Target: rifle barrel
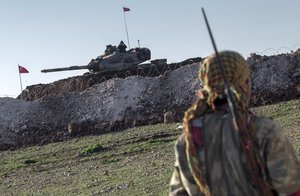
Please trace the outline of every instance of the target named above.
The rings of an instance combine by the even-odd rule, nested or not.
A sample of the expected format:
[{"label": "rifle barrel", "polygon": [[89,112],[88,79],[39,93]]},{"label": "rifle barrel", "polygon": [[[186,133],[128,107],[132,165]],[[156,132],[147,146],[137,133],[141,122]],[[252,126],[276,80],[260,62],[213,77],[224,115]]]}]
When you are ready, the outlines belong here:
[{"label": "rifle barrel", "polygon": [[227,100],[233,120],[233,123],[237,131],[238,130],[239,130],[236,119],[237,113],[236,115],[232,92],[230,91],[227,78],[226,77],[224,69],[221,62],[217,48],[209,25],[208,20],[206,16],[204,8],[202,8],[202,11],[204,18],[209,34],[211,40],[216,56],[218,66],[220,70],[221,74],[224,84],[224,92],[226,96]]}]

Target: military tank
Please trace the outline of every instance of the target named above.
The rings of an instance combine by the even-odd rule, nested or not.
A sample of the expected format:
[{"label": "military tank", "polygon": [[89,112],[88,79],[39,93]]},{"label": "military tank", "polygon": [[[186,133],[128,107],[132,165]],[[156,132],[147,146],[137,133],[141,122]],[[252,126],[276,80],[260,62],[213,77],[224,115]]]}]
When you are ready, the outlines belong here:
[{"label": "military tank", "polygon": [[[85,69],[90,71],[80,76],[75,76],[58,80],[48,84],[40,84],[28,86],[18,97],[18,98],[22,97],[23,100],[32,101],[55,94],[61,94],[69,92],[81,92],[95,85],[114,78],[125,78],[131,76],[154,77],[160,76],[167,72],[172,71],[189,64],[202,61],[201,57],[187,59],[181,62],[168,64],[166,59],[158,59],[150,60],[151,56],[151,51],[147,48],[134,48],[127,51],[125,50],[118,50],[116,46],[107,45],[104,53],[96,58],[91,60],[87,65],[66,67],[40,70],[44,73],[62,71]],[[144,62],[149,60],[151,62]]]},{"label": "military tank", "polygon": [[75,66],[66,67],[49,69],[44,69],[40,71],[43,73],[74,70],[87,69],[92,73],[106,72],[126,70],[131,69],[144,62],[151,59],[151,53],[150,49],[146,48],[133,48],[127,51],[119,51],[116,46],[108,45],[103,55],[98,56],[96,59],[92,59],[87,65]]}]

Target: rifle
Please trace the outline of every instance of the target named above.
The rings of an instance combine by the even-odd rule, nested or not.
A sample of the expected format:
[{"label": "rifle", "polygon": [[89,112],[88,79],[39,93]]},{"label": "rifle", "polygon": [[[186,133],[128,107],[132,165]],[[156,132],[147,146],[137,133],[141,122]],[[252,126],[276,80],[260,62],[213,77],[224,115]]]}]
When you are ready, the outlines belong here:
[{"label": "rifle", "polygon": [[235,108],[236,108],[235,104],[234,104],[232,92],[229,89],[228,80],[227,80],[223,66],[222,66],[218,51],[211,31],[208,21],[208,20],[205,13],[204,8],[202,8],[202,11],[207,28],[209,33],[210,37],[216,56],[217,63],[221,73],[222,79],[224,83],[224,92],[229,106],[230,112],[232,116],[233,124],[236,131],[240,131],[239,130],[237,123],[236,116],[237,116]]},{"label": "rifle", "polygon": [[[228,81],[226,77],[224,69],[222,65],[216,45],[209,25],[208,20],[205,13],[204,8],[202,8],[203,15],[215,53],[218,66],[221,73],[222,79],[224,83],[224,91],[228,104],[230,112],[232,116],[233,125],[236,132],[240,133],[241,139],[242,150],[245,152],[249,162],[248,169],[251,175],[252,183],[256,185],[264,196],[269,195],[274,195],[271,188],[265,180],[264,170],[266,166],[265,165],[261,158],[255,155],[255,149],[249,150],[244,147],[250,142],[255,143],[253,136],[249,132],[244,121],[240,121],[239,115],[236,109],[236,106],[234,101],[232,92],[230,91]],[[258,169],[260,173],[256,173]],[[239,121],[236,120],[239,119]]]}]

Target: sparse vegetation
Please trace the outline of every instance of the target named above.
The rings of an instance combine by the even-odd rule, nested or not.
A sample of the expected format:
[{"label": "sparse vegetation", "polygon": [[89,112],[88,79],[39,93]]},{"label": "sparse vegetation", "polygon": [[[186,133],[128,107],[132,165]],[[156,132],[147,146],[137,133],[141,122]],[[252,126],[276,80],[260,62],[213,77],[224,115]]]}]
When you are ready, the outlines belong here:
[{"label": "sparse vegetation", "polygon": [[105,148],[99,144],[95,144],[88,146],[83,149],[81,153],[85,155],[88,155],[94,153],[103,151]]},{"label": "sparse vegetation", "polygon": [[[13,151],[1,151],[0,162],[0,195],[167,195],[169,182],[173,168],[174,156],[173,148],[175,139],[181,134],[182,130],[177,128],[180,124],[174,123],[172,124],[162,124],[133,128],[120,132],[116,132],[95,136],[90,136],[74,139],[69,141],[54,143],[43,146],[38,146],[20,149]],[[255,108],[253,110],[255,114],[269,116],[278,122],[283,128],[284,133],[288,136],[296,151],[300,156],[300,99],[283,103]]]},{"label": "sparse vegetation", "polygon": [[35,160],[27,159],[29,160],[25,160],[24,163],[25,164],[32,164],[37,162]]}]

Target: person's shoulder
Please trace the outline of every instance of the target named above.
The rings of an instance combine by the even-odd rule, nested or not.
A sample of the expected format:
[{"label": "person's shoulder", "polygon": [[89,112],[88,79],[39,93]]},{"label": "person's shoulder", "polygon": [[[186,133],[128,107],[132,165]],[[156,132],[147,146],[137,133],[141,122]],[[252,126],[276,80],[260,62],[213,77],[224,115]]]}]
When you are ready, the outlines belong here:
[{"label": "person's shoulder", "polygon": [[177,139],[175,143],[174,150],[175,148],[175,154],[176,160],[178,160],[180,164],[181,165],[185,165],[186,159],[186,146],[185,135],[183,132]]},{"label": "person's shoulder", "polygon": [[281,134],[282,130],[280,126],[277,122],[270,118],[262,116],[254,116],[254,122],[255,130],[260,134],[266,135],[267,134]]},{"label": "person's shoulder", "polygon": [[183,132],[177,139],[175,143],[176,148],[177,147],[180,147],[185,146],[185,135]]},{"label": "person's shoulder", "polygon": [[177,139],[175,143],[175,151],[179,153],[180,154],[184,154],[185,152],[186,146],[185,135],[183,132]]},{"label": "person's shoulder", "polygon": [[272,119],[267,117],[261,116],[254,116],[255,125],[258,127],[265,128],[270,128],[279,127],[278,123]]}]

